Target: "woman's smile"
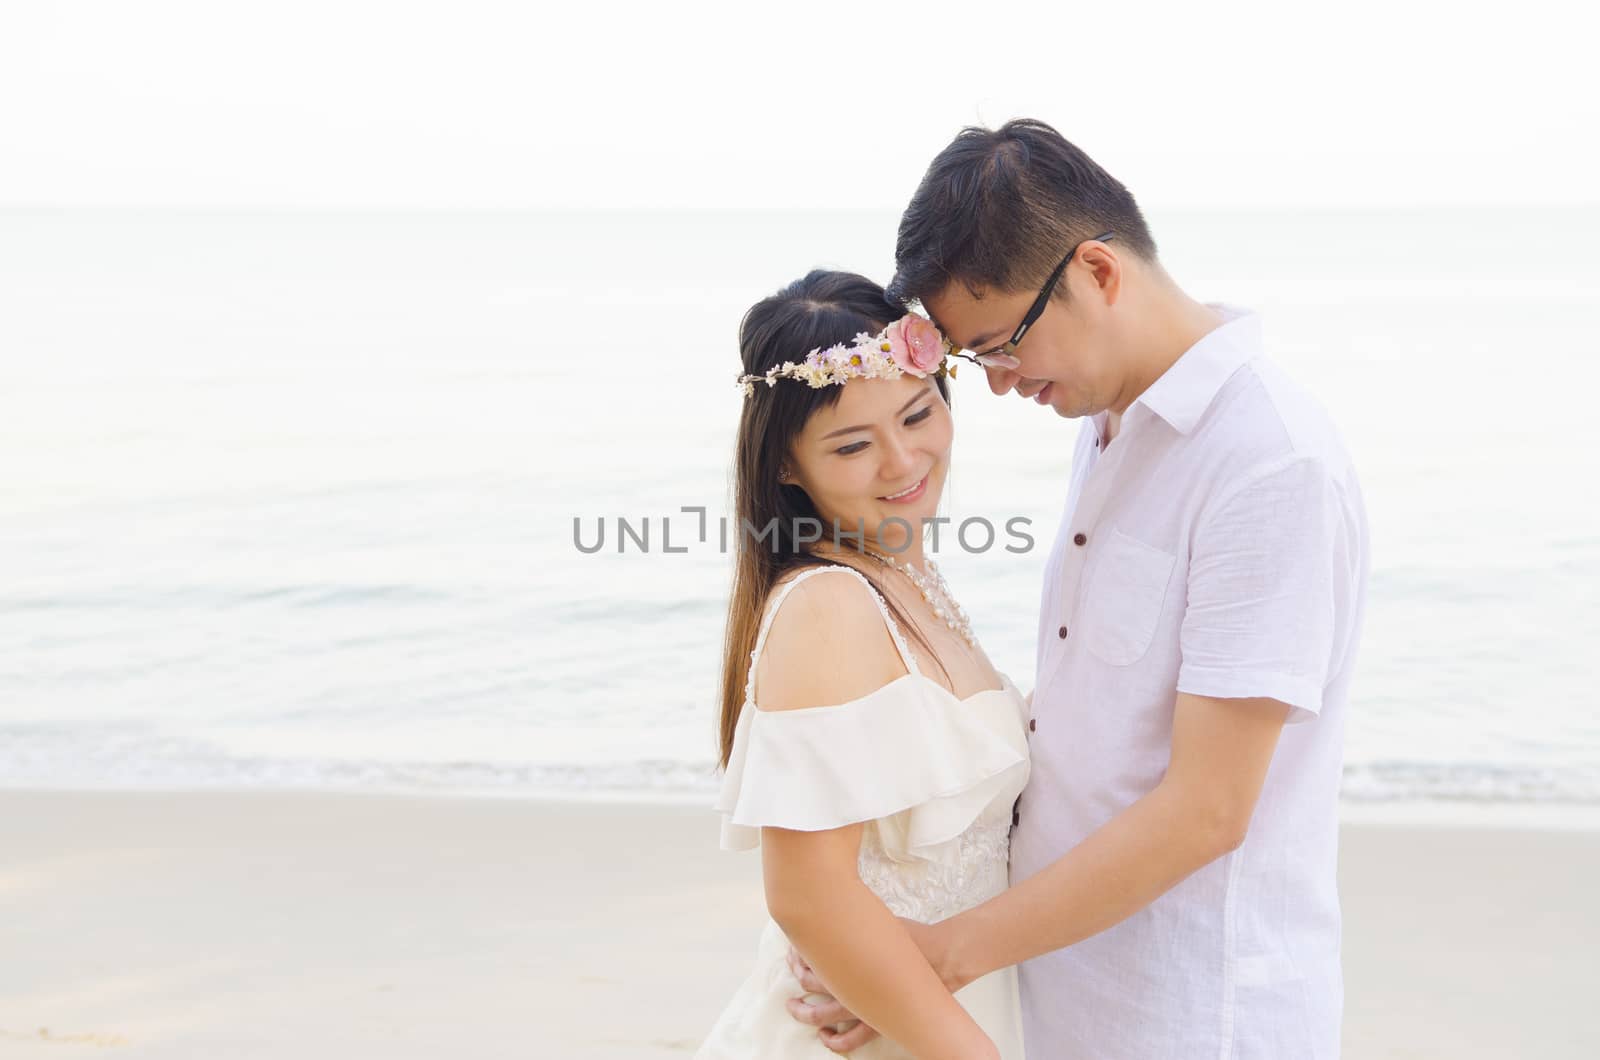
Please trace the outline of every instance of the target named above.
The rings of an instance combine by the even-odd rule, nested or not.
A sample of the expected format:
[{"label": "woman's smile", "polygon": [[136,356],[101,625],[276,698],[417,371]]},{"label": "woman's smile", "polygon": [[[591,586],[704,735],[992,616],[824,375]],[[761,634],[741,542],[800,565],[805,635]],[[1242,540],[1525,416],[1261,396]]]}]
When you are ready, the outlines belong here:
[{"label": "woman's smile", "polygon": [[911,502],[920,498],[926,490],[928,476],[925,472],[923,477],[906,489],[897,493],[881,496],[877,499],[890,503],[898,504]]}]

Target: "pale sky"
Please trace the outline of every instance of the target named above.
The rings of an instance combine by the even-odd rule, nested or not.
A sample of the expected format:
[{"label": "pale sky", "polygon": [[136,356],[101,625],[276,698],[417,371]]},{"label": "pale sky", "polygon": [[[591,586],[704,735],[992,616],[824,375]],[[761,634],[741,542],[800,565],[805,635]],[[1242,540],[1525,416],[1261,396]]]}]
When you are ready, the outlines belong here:
[{"label": "pale sky", "polygon": [[902,207],[929,160],[961,126],[1028,114],[1052,122],[1155,207],[1549,204],[1600,202],[1600,84],[1574,4],[1541,0],[1481,9],[1462,3],[1063,4],[922,3],[869,12],[864,3],[561,5],[471,0],[443,3],[294,0],[246,5],[207,0],[0,0],[0,207],[54,205],[405,207]]}]

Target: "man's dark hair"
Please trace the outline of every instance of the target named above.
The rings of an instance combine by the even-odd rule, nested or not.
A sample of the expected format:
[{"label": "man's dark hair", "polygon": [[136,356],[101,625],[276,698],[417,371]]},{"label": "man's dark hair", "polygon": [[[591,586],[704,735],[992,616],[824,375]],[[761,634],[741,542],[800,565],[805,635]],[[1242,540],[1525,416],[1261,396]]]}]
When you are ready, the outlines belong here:
[{"label": "man's dark hair", "polygon": [[1045,122],[1018,118],[995,130],[968,126],[934,159],[900,221],[896,250],[896,271],[887,295],[901,306],[939,292],[954,280],[976,295],[988,289],[1013,292],[1038,288],[1073,245],[1109,230],[1115,233],[1116,244],[1149,261],[1155,260],[1156,246],[1131,192]]}]

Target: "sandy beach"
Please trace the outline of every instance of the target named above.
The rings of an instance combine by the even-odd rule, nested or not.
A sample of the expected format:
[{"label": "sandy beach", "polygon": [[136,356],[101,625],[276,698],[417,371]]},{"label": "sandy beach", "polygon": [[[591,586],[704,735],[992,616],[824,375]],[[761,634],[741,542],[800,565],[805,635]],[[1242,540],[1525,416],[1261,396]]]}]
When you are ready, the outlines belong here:
[{"label": "sandy beach", "polygon": [[[0,1057],[99,1055],[162,1058],[663,1058],[688,1056],[746,970],[762,917],[757,856],[717,852],[715,818],[702,808],[525,800],[332,794],[0,792]],[[1600,879],[1600,830],[1359,822],[1345,826],[1340,869],[1346,921],[1346,1058],[1592,1057],[1600,1054],[1600,1033],[1589,1013],[1600,927],[1592,896]]]}]

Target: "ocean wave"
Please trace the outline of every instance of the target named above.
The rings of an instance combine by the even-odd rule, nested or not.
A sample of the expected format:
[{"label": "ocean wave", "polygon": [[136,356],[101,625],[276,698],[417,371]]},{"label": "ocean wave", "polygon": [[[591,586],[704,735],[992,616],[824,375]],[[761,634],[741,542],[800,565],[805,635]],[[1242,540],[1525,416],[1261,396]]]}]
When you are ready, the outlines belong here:
[{"label": "ocean wave", "polygon": [[[135,724],[106,725],[34,724],[0,726],[0,788],[117,789],[199,787],[373,790],[444,793],[632,794],[648,798],[711,797],[718,785],[718,770],[711,760],[648,759],[606,763],[559,763],[452,760],[367,760],[352,758],[231,754],[196,740],[160,733]],[[1447,802],[1475,804],[1559,804],[1600,805],[1600,765],[1547,766],[1480,762],[1379,761],[1346,764],[1342,798],[1353,803]]]},{"label": "ocean wave", "polygon": [[446,760],[367,760],[351,758],[230,754],[197,740],[162,734],[134,724],[83,726],[39,724],[0,726],[0,787],[67,789],[211,788],[362,789],[425,792],[583,793],[660,793],[671,797],[714,792],[717,782],[716,766],[711,761],[689,762],[660,759],[602,764],[559,764]]},{"label": "ocean wave", "polygon": [[8,612],[50,611],[125,612],[157,612],[169,609],[211,610],[233,607],[280,606],[297,608],[387,606],[456,602],[460,594],[422,586],[393,583],[343,583],[327,582],[260,585],[236,584],[166,585],[156,589],[141,585],[87,591],[29,595],[0,594],[0,616]]},{"label": "ocean wave", "polygon": [[1600,765],[1559,767],[1479,762],[1431,762],[1383,761],[1346,765],[1341,796],[1351,802],[1437,801],[1476,803],[1541,803],[1600,804]]}]

